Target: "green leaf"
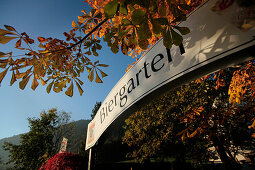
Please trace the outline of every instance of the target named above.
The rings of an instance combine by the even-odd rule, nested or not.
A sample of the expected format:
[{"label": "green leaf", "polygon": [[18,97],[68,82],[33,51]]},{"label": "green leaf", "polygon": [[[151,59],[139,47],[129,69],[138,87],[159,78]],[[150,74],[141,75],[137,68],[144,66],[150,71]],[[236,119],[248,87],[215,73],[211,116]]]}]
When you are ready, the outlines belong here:
[{"label": "green leaf", "polygon": [[177,46],[181,45],[181,44],[183,40],[182,36],[176,32],[171,28],[171,32],[173,41],[173,44]]},{"label": "green leaf", "polygon": [[75,81],[76,83],[76,85],[79,91],[80,95],[81,97],[83,93],[83,90],[79,84],[79,83]]},{"label": "green leaf", "polygon": [[105,15],[107,18],[111,18],[116,14],[118,6],[118,0],[114,0],[112,1],[107,3],[104,8]]},{"label": "green leaf", "polygon": [[120,13],[124,14],[122,15],[127,15],[128,14],[127,5],[125,2],[125,1],[122,0],[120,6]]},{"label": "green leaf", "polygon": [[19,37],[14,37],[4,36],[0,36],[0,42],[1,44],[5,44],[12,40],[16,38],[17,38]]},{"label": "green leaf", "polygon": [[168,20],[165,18],[158,18],[154,19],[154,20],[162,25],[164,25],[168,26],[169,24]]},{"label": "green leaf", "polygon": [[30,74],[30,75],[24,78],[23,79],[23,80],[19,82],[19,88],[23,90],[24,90],[24,89],[26,86],[32,74]]},{"label": "green leaf", "polygon": [[73,82],[71,82],[71,84],[65,93],[67,96],[72,97],[73,95]]},{"label": "green leaf", "polygon": [[0,73],[0,86],[1,84],[1,83],[7,72],[9,68],[6,69],[6,70]]},{"label": "green leaf", "polygon": [[131,20],[132,18],[132,22],[134,25],[138,25],[141,24],[145,19],[145,14],[147,13],[139,9],[137,9],[132,13]]},{"label": "green leaf", "polygon": [[113,43],[111,46],[111,51],[115,54],[117,54],[119,50],[119,47],[117,43]]},{"label": "green leaf", "polygon": [[172,47],[172,43],[173,44],[171,35],[169,29],[165,29],[164,31],[163,29],[163,43],[166,48],[170,49]]},{"label": "green leaf", "polygon": [[122,19],[122,21],[121,22],[123,26],[125,26],[132,25],[131,21],[130,21],[127,19]]},{"label": "green leaf", "polygon": [[94,70],[93,68],[88,77],[88,79],[92,82],[94,78]]},{"label": "green leaf", "polygon": [[179,31],[182,35],[186,35],[186,34],[190,33],[190,29],[188,27],[184,27],[174,26],[173,27]]},{"label": "green leaf", "polygon": [[147,39],[145,40],[140,40],[139,38],[138,43],[139,47],[144,50],[146,50],[149,44],[148,40]]},{"label": "green leaf", "polygon": [[149,39],[152,35],[152,34],[149,27],[147,20],[146,22],[143,22],[139,28],[137,30],[138,38],[141,40]]},{"label": "green leaf", "polygon": [[50,93],[52,86],[53,86],[54,80],[48,85],[46,91],[47,89],[47,93]]},{"label": "green leaf", "polygon": [[154,34],[159,34],[160,33],[162,28],[160,23],[156,20],[152,20],[151,23],[152,21],[152,29]]}]

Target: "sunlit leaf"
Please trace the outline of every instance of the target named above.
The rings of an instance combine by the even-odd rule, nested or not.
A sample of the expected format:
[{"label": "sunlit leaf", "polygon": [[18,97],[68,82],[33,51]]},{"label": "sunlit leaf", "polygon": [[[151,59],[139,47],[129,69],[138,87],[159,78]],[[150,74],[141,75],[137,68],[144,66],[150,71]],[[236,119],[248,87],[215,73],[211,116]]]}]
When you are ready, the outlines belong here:
[{"label": "sunlit leaf", "polygon": [[46,93],[50,93],[51,90],[54,82],[54,79],[47,87],[46,91],[48,92]]},{"label": "sunlit leaf", "polygon": [[13,82],[16,82],[16,79],[15,74],[13,69],[12,77],[10,82],[10,86],[11,86],[15,83]]},{"label": "sunlit leaf", "polygon": [[88,79],[92,82],[94,78],[94,70],[93,68],[88,77]]},{"label": "sunlit leaf", "polygon": [[96,66],[107,67],[110,65],[103,64],[99,64]]},{"label": "sunlit leaf", "polygon": [[41,83],[43,86],[47,84],[42,78],[40,78],[41,82]]},{"label": "sunlit leaf", "polygon": [[0,29],[0,36],[2,36],[10,34],[12,35],[16,35],[16,34],[10,31],[6,30]]},{"label": "sunlit leaf", "polygon": [[23,80],[19,82],[19,88],[23,90],[24,90],[24,89],[26,86],[29,80],[32,75],[31,73],[30,75],[24,78],[23,79]]},{"label": "sunlit leaf", "polygon": [[73,82],[71,82],[71,85],[70,85],[65,93],[67,96],[72,97],[73,95]]},{"label": "sunlit leaf", "polygon": [[21,46],[21,39],[20,39],[16,42],[15,47],[18,48]]},{"label": "sunlit leaf", "polygon": [[5,28],[10,31],[15,31],[16,33],[16,31],[13,27],[8,25],[4,25]]},{"label": "sunlit leaf", "polygon": [[48,40],[46,38],[42,37],[37,37],[38,41],[41,43],[47,42]]},{"label": "sunlit leaf", "polygon": [[78,26],[73,20],[72,22],[72,27],[74,28],[78,28]]},{"label": "sunlit leaf", "polygon": [[34,90],[37,88],[39,84],[36,78],[34,77],[33,81],[31,85],[31,88]]},{"label": "sunlit leaf", "polygon": [[109,76],[107,74],[102,71],[103,70],[98,69],[100,72],[102,77],[104,77]]},{"label": "sunlit leaf", "polygon": [[1,87],[1,83],[5,76],[9,68],[6,69],[6,70],[0,73],[0,85]]},{"label": "sunlit leaf", "polygon": [[5,44],[12,40],[16,38],[17,38],[19,37],[14,37],[4,36],[0,36],[0,42],[1,44]]},{"label": "sunlit leaf", "polygon": [[100,78],[96,70],[96,77],[95,82],[98,83],[103,83],[103,82]]},{"label": "sunlit leaf", "polygon": [[80,79],[76,78],[75,79],[80,83],[78,84],[83,85],[83,83]]},{"label": "sunlit leaf", "polygon": [[79,84],[79,83],[75,81],[76,83],[76,85],[79,91],[80,95],[81,97],[83,93],[83,90]]}]

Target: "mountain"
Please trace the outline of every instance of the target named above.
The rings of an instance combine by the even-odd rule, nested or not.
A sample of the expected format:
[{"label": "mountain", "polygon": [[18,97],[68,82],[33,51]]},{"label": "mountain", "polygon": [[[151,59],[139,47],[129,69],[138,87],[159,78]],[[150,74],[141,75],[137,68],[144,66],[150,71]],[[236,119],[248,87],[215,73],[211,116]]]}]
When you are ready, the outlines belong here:
[{"label": "mountain", "polygon": [[[71,137],[69,136],[65,136],[68,138],[67,151],[69,152],[78,153],[78,151],[79,147],[82,142],[83,139],[84,141],[86,137],[88,122],[89,124],[90,120],[77,120],[79,121],[74,121],[75,127],[73,135]],[[2,147],[5,141],[13,144],[19,144],[21,134],[10,137],[1,139],[0,140],[0,160],[4,163],[8,161],[9,152],[8,151],[4,151]],[[0,163],[0,170],[1,170],[8,169],[6,168],[13,166],[11,165],[1,165]]]}]

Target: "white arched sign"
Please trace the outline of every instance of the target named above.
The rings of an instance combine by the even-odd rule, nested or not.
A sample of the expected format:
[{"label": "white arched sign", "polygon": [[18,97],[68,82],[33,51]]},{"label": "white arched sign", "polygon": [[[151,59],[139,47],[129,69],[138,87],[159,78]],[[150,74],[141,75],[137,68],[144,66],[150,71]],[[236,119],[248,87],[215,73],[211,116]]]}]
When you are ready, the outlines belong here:
[{"label": "white arched sign", "polygon": [[236,56],[239,51],[246,51],[254,47],[255,43],[254,39],[255,33],[254,25],[255,21],[253,20],[255,13],[254,7],[244,8],[239,6],[235,3],[224,9],[217,8],[217,1],[211,0],[201,5],[188,16],[187,21],[180,23],[179,26],[184,26],[190,28],[191,32],[183,37],[183,45],[184,49],[174,46],[169,51],[164,47],[162,38],[148,50],[148,52],[142,56],[138,62],[125,74],[113,88],[102,104],[95,117],[89,124],[87,134],[86,149],[91,148],[111,123],[119,116],[129,109],[133,105],[142,99],[156,91],[164,87],[174,87],[176,82],[180,79],[188,75],[188,79],[194,79],[198,74],[201,76],[220,68],[221,67],[233,64],[238,61],[243,61],[247,59],[247,56]]}]

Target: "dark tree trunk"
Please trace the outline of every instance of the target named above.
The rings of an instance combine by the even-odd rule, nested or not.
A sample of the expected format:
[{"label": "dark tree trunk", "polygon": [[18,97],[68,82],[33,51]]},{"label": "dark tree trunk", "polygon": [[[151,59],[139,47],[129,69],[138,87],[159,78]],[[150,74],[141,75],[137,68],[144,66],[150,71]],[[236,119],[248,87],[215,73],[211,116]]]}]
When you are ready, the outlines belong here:
[{"label": "dark tree trunk", "polygon": [[210,138],[213,143],[214,147],[215,147],[217,152],[219,155],[221,160],[225,166],[225,169],[228,170],[236,170],[240,169],[240,164],[238,164],[234,158],[234,157],[229,156],[227,155],[227,151],[225,147],[224,147],[222,143],[219,139],[217,135],[214,134],[213,136],[212,134]]}]

